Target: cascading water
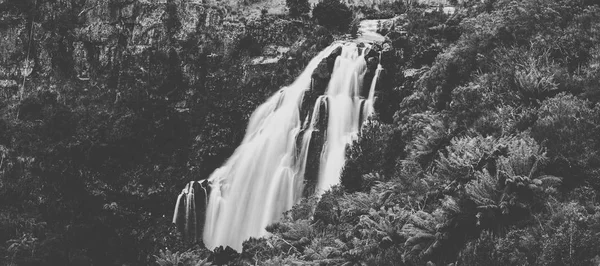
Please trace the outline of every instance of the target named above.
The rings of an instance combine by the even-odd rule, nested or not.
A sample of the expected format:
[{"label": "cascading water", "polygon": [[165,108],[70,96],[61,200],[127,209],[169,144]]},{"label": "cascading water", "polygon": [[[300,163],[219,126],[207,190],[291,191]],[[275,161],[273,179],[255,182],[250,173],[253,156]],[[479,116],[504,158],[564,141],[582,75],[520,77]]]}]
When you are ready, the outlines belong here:
[{"label": "cascading water", "polygon": [[357,135],[359,129],[361,102],[364,100],[359,98],[361,87],[366,70],[366,62],[362,53],[365,50],[360,50],[354,45],[347,45],[343,47],[342,54],[337,57],[332,75],[326,91],[328,102],[328,120],[327,133],[320,161],[320,168],[316,192],[319,195],[332,186],[338,184],[341,171],[345,161],[345,148]]},{"label": "cascading water", "polygon": [[[383,69],[382,64],[378,63],[373,80],[371,84],[369,92],[368,97],[366,100],[366,107],[364,108],[363,115],[364,117],[368,117],[372,115],[374,111],[375,91],[377,82],[380,76]],[[379,62],[381,62],[381,51],[379,54]]]},{"label": "cascading water", "polygon": [[[243,241],[251,237],[259,237],[268,234],[264,227],[277,220],[299,200],[303,193],[309,148],[312,144],[312,136],[324,119],[320,116],[324,111],[327,115],[327,123],[324,129],[324,139],[315,191],[318,196],[335,184],[339,184],[339,179],[345,160],[345,149],[358,134],[361,120],[371,114],[375,87],[381,66],[379,65],[366,100],[360,97],[364,77],[367,70],[365,55],[369,48],[359,47],[354,43],[334,43],[312,59],[304,71],[292,85],[283,88],[259,107],[252,115],[243,141],[224,165],[213,172],[207,181],[210,185],[210,194],[205,214],[203,236],[204,243],[210,250],[219,246],[229,246],[241,252]],[[341,46],[341,53],[336,59],[331,76],[324,95],[318,97],[312,111],[302,123],[300,116],[300,112],[304,96],[311,86],[311,76],[321,61]],[[196,217],[199,212],[195,204],[193,184],[187,186],[179,196],[173,221],[186,231],[198,230],[198,222],[179,222],[182,213]],[[187,206],[186,210],[181,210],[182,206]],[[190,229],[190,223],[194,228]]]}]

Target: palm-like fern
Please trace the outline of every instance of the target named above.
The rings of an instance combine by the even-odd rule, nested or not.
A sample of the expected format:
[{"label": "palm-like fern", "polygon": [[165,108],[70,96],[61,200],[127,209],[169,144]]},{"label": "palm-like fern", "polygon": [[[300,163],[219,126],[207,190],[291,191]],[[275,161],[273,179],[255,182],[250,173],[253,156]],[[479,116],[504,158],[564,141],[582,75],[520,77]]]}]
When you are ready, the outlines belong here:
[{"label": "palm-like fern", "polygon": [[415,136],[414,140],[410,143],[408,148],[410,152],[409,157],[419,162],[424,165],[430,161],[436,154],[447,142],[453,134],[452,129],[446,126],[440,118],[436,117],[426,122],[420,133]]},{"label": "palm-like fern", "polygon": [[500,139],[496,141],[507,148],[507,153],[499,156],[494,160],[495,168],[493,173],[485,169],[474,174],[475,179],[465,185],[465,193],[468,198],[477,205],[477,224],[487,229],[501,230],[511,217],[511,211],[528,209],[536,192],[545,191],[544,187],[555,185],[558,178],[547,176],[538,176],[538,169],[546,160],[545,152],[533,139],[527,136],[514,136]]},{"label": "palm-like fern", "polygon": [[445,235],[438,232],[439,225],[443,224],[443,217],[438,213],[432,214],[421,211],[417,211],[411,215],[408,222],[401,228],[401,234],[406,240],[404,244],[405,252],[403,256],[405,261],[410,261],[414,262],[423,261],[427,261],[429,256],[431,256],[436,250],[442,246],[445,239]]},{"label": "palm-like fern", "polygon": [[525,62],[517,64],[517,69],[515,72],[515,82],[517,85],[520,92],[519,96],[522,101],[529,102],[543,100],[548,94],[558,90],[558,85],[554,80],[554,74],[552,74],[552,67],[556,68],[553,62],[551,62],[549,53],[545,52],[541,56],[537,55],[529,55]]},{"label": "palm-like fern", "polygon": [[176,266],[180,264],[181,260],[181,258],[179,252],[174,252],[174,253],[170,250],[166,249],[165,251],[161,250],[159,252],[159,256],[155,255],[156,263],[160,265],[161,266]]},{"label": "palm-like fern", "polygon": [[207,258],[200,260],[195,264],[193,265],[196,266],[212,266],[213,264],[207,260],[209,259]]},{"label": "palm-like fern", "polygon": [[461,137],[451,140],[450,144],[446,149],[445,153],[440,152],[439,157],[435,163],[436,169],[428,178],[435,185],[439,187],[443,187],[446,193],[456,190],[466,183],[476,178],[475,174],[483,168],[483,165],[492,159],[493,155],[499,153],[500,147],[496,145],[496,140],[491,137],[486,137],[479,136],[477,137]]},{"label": "palm-like fern", "polygon": [[506,145],[508,150],[508,155],[504,157],[499,157],[499,170],[511,176],[526,176],[531,178],[535,175],[539,168],[540,164],[543,164],[547,160],[545,151],[539,146],[535,140],[530,137],[524,136],[515,137],[506,138],[499,140],[507,144]]},{"label": "palm-like fern", "polygon": [[159,256],[155,255],[156,263],[161,266],[212,266],[213,264],[207,260],[209,258],[200,259],[198,254],[193,251],[179,252],[173,252],[167,249],[165,250],[159,250]]},{"label": "palm-like fern", "polygon": [[399,241],[400,237],[399,233],[410,216],[410,212],[404,210],[397,206],[392,207],[394,208],[385,209],[383,208],[378,211],[371,209],[368,215],[362,215],[355,228],[359,233],[362,238],[366,238],[373,239],[377,241],[381,241],[386,237],[393,241]]}]

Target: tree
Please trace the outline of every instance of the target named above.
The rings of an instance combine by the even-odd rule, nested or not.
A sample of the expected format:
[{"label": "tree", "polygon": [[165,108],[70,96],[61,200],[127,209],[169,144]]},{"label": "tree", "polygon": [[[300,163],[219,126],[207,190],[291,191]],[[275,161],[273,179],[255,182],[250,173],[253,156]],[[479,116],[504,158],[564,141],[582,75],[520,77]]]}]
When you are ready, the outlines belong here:
[{"label": "tree", "polygon": [[338,0],[323,0],[317,4],[313,10],[313,16],[319,24],[329,28],[337,29],[341,31],[346,31],[349,27],[352,20],[352,12],[349,7],[344,4]]},{"label": "tree", "polygon": [[289,15],[293,17],[297,17],[305,15],[310,11],[310,6],[308,0],[286,0],[286,5],[289,9]]}]

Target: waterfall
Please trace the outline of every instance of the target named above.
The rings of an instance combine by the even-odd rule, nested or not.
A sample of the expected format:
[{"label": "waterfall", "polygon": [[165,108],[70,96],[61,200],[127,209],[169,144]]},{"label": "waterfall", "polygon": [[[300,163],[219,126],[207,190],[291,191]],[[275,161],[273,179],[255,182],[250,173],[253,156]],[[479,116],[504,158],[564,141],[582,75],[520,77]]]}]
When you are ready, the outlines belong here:
[{"label": "waterfall", "polygon": [[[362,84],[367,70],[365,55],[369,50],[354,43],[345,43],[337,42],[328,47],[311,60],[300,76],[290,85],[281,89],[255,110],[250,119],[243,141],[230,158],[208,178],[209,189],[196,188],[192,185],[186,186],[178,198],[173,221],[188,232],[199,228],[200,223],[187,221],[181,222],[181,216],[197,216],[199,212],[194,204],[197,198],[202,198],[209,194],[205,213],[203,236],[204,243],[210,250],[220,246],[229,246],[238,251],[242,251],[242,242],[252,237],[259,237],[267,234],[265,227],[269,224],[276,221],[302,197],[305,184],[305,176],[310,147],[314,144],[312,138],[314,134],[322,134],[323,144],[320,154],[318,177],[316,177],[315,193],[319,195],[340,182],[340,176],[345,160],[345,149],[357,136],[363,119],[371,114],[375,87],[380,70],[380,65],[371,84],[367,99],[361,97]],[[301,109],[305,93],[311,89],[313,73],[321,62],[340,49],[341,53],[336,59],[325,93],[317,98],[311,112],[301,121]],[[181,205],[191,209],[181,210]],[[321,118],[322,112],[328,115]],[[195,195],[202,192],[202,197]]]},{"label": "waterfall", "polygon": [[[207,189],[208,182],[205,180],[203,181],[192,181],[187,184],[177,198],[172,222],[177,225],[178,229],[183,233],[185,237],[191,239],[192,241],[196,241],[200,240],[202,233],[204,219],[205,215],[204,211],[207,207],[208,200],[207,196],[211,190]],[[201,197],[196,196],[197,193],[202,194]]]},{"label": "waterfall", "polygon": [[367,69],[364,56],[359,56],[357,49],[355,45],[347,45],[343,47],[342,54],[337,57],[332,75],[326,91],[329,102],[328,107],[329,111],[327,133],[320,161],[320,168],[316,192],[317,194],[321,194],[330,187],[339,183],[340,174],[345,161],[345,147],[356,137],[359,130],[361,98],[359,98],[361,85]]},{"label": "waterfall", "polygon": [[379,54],[379,62],[375,71],[375,74],[370,87],[368,97],[366,100],[366,107],[364,110],[363,117],[367,117],[371,116],[374,112],[374,107],[375,93],[376,85],[383,68],[380,62],[381,62],[381,51]]}]

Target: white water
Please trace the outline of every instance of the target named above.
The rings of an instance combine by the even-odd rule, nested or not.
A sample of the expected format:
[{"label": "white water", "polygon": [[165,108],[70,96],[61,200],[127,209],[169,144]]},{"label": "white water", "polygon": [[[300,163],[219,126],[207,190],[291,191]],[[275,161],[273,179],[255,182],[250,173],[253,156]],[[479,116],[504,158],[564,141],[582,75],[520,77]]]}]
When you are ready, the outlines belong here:
[{"label": "white water", "polygon": [[[359,98],[361,86],[367,69],[365,60],[361,50],[357,49],[355,45],[343,46],[342,54],[337,57],[334,68],[326,93],[328,100],[328,109],[329,113],[326,140],[322,151],[320,163],[319,176],[316,191],[318,196],[335,184],[339,184],[341,171],[345,161],[345,151],[346,145],[356,138],[359,129],[361,105],[362,99]],[[357,54],[360,50],[361,54]]]},{"label": "white water", "polygon": [[[224,165],[213,172],[208,180],[211,188],[206,214],[203,236],[204,243],[210,250],[220,246],[229,246],[238,251],[242,251],[242,242],[251,237],[259,237],[267,234],[265,227],[269,224],[280,219],[284,211],[288,210],[301,198],[304,187],[304,176],[311,137],[319,122],[322,103],[325,107],[328,115],[325,140],[321,155],[319,173],[315,191],[318,196],[335,184],[339,184],[341,171],[345,161],[345,148],[358,134],[361,118],[371,114],[374,91],[378,70],[369,91],[369,99],[360,99],[361,86],[367,69],[364,54],[366,48],[359,48],[353,43],[335,43],[315,57],[292,85],[283,88],[255,110],[250,119],[243,141]],[[325,95],[319,97],[314,105],[312,115],[303,125],[300,118],[300,109],[305,91],[310,89],[311,75],[319,63],[340,45],[343,53],[337,58]],[[300,144],[295,140],[301,139]],[[193,198],[186,201],[193,202]]]},{"label": "white water", "polygon": [[356,40],[363,41],[380,42],[380,43],[385,41],[385,37],[378,33],[377,32],[379,29],[380,22],[385,21],[387,20],[361,20],[358,32],[360,36]]},{"label": "white water", "polygon": [[380,52],[379,58],[379,62],[375,72],[375,74],[371,84],[369,92],[368,97],[366,100],[366,106],[364,109],[363,114],[365,118],[370,116],[373,115],[374,111],[375,91],[377,83],[383,69],[383,68],[381,64],[381,54]]}]

